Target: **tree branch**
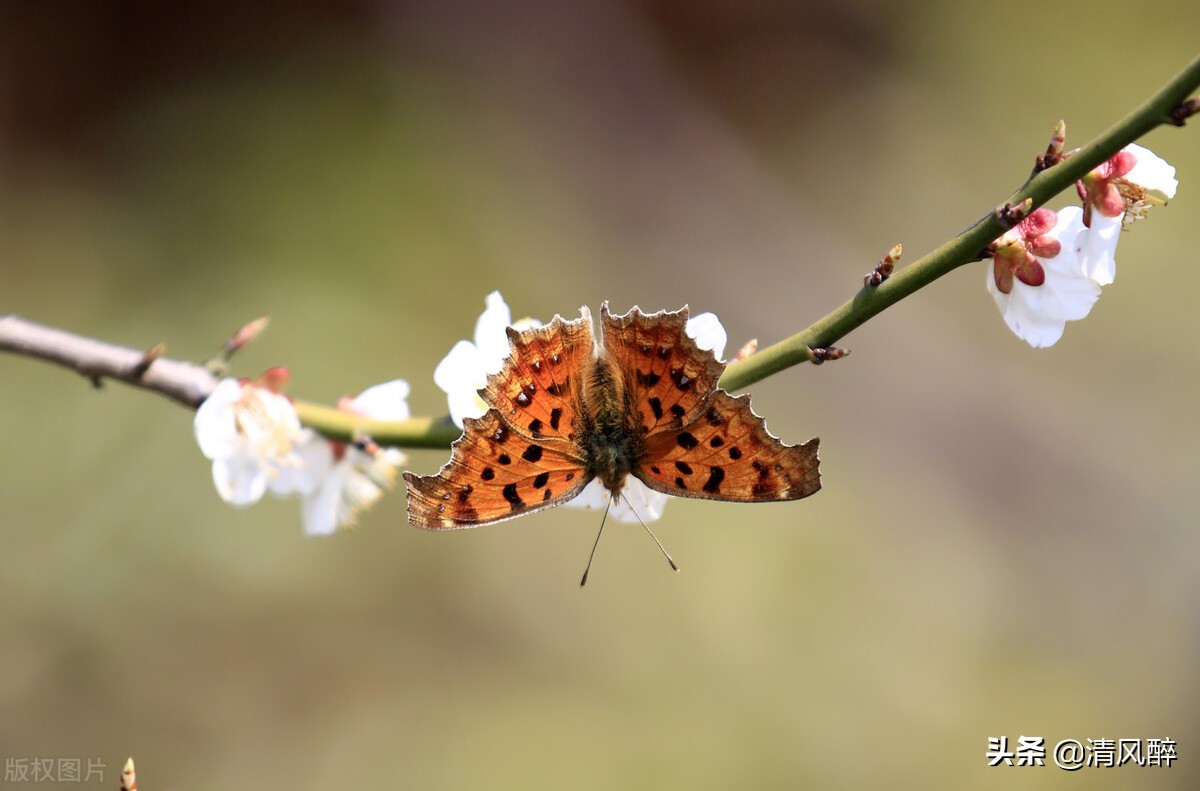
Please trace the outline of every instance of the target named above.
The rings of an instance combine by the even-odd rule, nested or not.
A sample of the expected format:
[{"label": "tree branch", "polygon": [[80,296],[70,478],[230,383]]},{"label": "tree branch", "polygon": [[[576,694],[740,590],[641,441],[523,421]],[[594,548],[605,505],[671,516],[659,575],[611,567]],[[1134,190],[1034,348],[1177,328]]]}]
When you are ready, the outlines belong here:
[{"label": "tree branch", "polygon": [[[107,378],[162,395],[195,410],[216,388],[219,379],[204,365],[157,356],[158,346],[144,352],[42,325],[11,315],[0,318],[0,349],[51,362],[76,371],[98,386]],[[446,448],[462,432],[447,418],[418,418],[397,422],[373,421],[347,412],[302,401],[293,401],[303,423],[317,429],[326,436],[348,442],[366,434],[385,444],[414,448]]]},{"label": "tree branch", "polygon": [[104,379],[113,379],[160,394],[192,409],[198,407],[216,387],[217,378],[203,365],[156,356],[157,347],[144,351],[120,346],[31,322],[14,315],[0,317],[0,349],[52,362],[71,369],[90,379],[97,388]]},{"label": "tree branch", "polygon": [[[741,389],[793,365],[822,359],[812,349],[827,347],[880,312],[956,268],[979,260],[979,252],[1006,230],[996,211],[990,211],[969,229],[878,285],[865,285],[852,299],[799,333],[729,365],[719,383],[728,390]],[[122,347],[28,321],[16,316],[0,317],[0,349],[49,361],[77,371],[98,385],[107,378],[159,393],[194,410],[215,388],[219,379],[205,366],[161,357],[161,345],[144,351]],[[1065,160],[1033,176],[1006,201],[1015,207],[1028,199],[1036,209],[1132,142],[1161,124],[1181,125],[1185,116],[1178,112],[1190,95],[1200,88],[1200,57],[1195,59],[1165,86],[1117,124]],[[407,447],[446,448],[461,432],[448,418],[419,418],[398,422],[373,421],[343,411],[301,401],[293,401],[302,422],[330,438],[349,442],[365,434],[381,444]],[[1194,113],[1195,98],[1187,107]]]},{"label": "tree branch", "polygon": [[[994,211],[989,211],[968,230],[901,270],[877,287],[865,286],[847,302],[803,331],[730,365],[720,381],[721,386],[729,390],[742,389],[784,369],[812,359],[811,349],[831,345],[885,309],[960,266],[979,261],[979,252],[1006,230]],[[1067,159],[1031,178],[1005,201],[1016,207],[1029,198],[1034,210],[1065,190],[1097,166],[1159,125],[1180,125],[1171,113],[1200,88],[1200,59],[1199,55],[1167,84],[1123,119]]]}]

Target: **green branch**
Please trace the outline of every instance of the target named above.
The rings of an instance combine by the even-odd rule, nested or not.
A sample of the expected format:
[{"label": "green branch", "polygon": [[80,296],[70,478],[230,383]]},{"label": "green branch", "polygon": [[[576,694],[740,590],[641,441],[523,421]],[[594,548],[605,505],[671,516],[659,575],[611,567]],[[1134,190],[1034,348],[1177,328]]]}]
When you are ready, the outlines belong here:
[{"label": "green branch", "polygon": [[[739,390],[787,368],[812,359],[812,349],[831,345],[885,309],[960,266],[978,261],[980,252],[1006,230],[994,211],[979,219],[971,228],[897,273],[877,287],[863,287],[854,297],[806,329],[729,366],[720,380],[721,386],[729,390]],[[1196,57],[1187,67],[1142,105],[1069,158],[1031,178],[1005,201],[1015,206],[1029,199],[1035,209],[1068,188],[1094,168],[1159,125],[1175,123],[1170,113],[1200,88],[1200,57]]]},{"label": "green branch", "polygon": [[411,448],[425,448],[446,449],[461,434],[461,430],[448,417],[436,418],[415,418],[404,421],[382,421],[367,419],[349,412],[301,401],[293,401],[294,405],[303,425],[309,426],[329,438],[349,443],[361,437],[368,437],[383,445]]},{"label": "green branch", "polygon": [[[813,348],[828,347],[885,309],[960,266],[980,260],[980,251],[1005,232],[1006,228],[994,210],[979,219],[971,228],[876,286],[864,286],[850,300],[803,331],[727,366],[719,384],[727,390],[739,390],[795,365],[814,360]],[[1029,199],[1034,209],[1071,187],[1088,172],[1159,125],[1176,123],[1171,113],[1200,88],[1200,60],[1199,56],[1158,92],[1114,126],[1063,161],[1033,176],[1005,202],[1015,206]],[[461,433],[449,419],[419,419],[395,423],[368,421],[339,411],[297,401],[296,406],[303,423],[334,439],[351,440],[363,432],[381,444],[426,448],[446,448]]]}]

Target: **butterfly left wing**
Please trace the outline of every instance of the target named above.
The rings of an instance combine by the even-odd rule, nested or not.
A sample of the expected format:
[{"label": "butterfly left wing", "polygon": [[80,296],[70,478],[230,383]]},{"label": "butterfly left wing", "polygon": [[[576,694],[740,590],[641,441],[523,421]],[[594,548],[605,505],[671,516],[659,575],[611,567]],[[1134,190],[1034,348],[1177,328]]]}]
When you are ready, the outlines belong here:
[{"label": "butterfly left wing", "polygon": [[583,378],[595,356],[590,312],[584,305],[580,319],[566,320],[556,315],[548,325],[524,330],[507,329],[510,353],[500,371],[487,377],[486,386],[478,392],[487,405],[497,410],[512,428],[530,439],[548,442],[573,443],[579,428],[581,407],[580,392]]},{"label": "butterfly left wing", "polygon": [[677,429],[653,433],[646,438],[644,463],[632,473],[652,489],[675,496],[743,502],[779,501],[799,499],[815,493],[820,487],[817,438],[798,446],[786,445],[767,431],[764,420],[751,410],[749,394],[736,397],[718,388],[708,403],[708,408],[698,420]]},{"label": "butterfly left wing", "polygon": [[452,457],[435,476],[417,476],[410,472],[404,473],[407,488],[409,522],[418,527],[434,530],[466,528],[490,524],[557,505],[575,497],[591,479],[580,460],[561,442],[534,441],[509,428],[496,409],[491,409],[481,418],[464,420],[464,434],[452,444]]}]

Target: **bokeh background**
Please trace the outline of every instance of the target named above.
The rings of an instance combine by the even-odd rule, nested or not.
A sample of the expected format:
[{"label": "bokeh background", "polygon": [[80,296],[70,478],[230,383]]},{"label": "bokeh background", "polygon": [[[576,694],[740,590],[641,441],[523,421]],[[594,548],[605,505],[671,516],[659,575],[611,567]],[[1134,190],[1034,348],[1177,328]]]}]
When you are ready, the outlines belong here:
[{"label": "bokeh background", "polygon": [[[1180,168],[1180,195],[1121,241],[1118,280],[1054,349],[1034,352],[1008,333],[983,286],[983,264],[955,272],[852,333],[846,361],[792,369],[753,387],[756,408],[787,441],[821,437],[825,490],[805,502],[759,506],[673,501],[655,530],[684,568],[672,575],[639,527],[609,526],[587,589],[576,588],[599,515],[562,509],[484,529],[438,536],[406,525],[403,494],[389,496],[351,534],[306,540],[294,500],[232,510],[216,497],[186,411],[153,395],[111,384],[99,393],[70,372],[11,355],[0,355],[0,757],[100,757],[111,788],[126,755],[136,756],[142,788],[729,788],[1195,788],[1200,777],[1200,565],[1196,316],[1200,143],[1191,129],[1160,129],[1144,141]],[[899,240],[910,261],[965,227],[1020,183],[1060,117],[1077,146],[1125,114],[1196,55],[1197,4],[856,2],[307,0],[272,9],[229,0],[184,6],[131,1],[0,4],[0,310],[143,349],[164,340],[173,356],[203,361],[243,321],[268,313],[271,329],[236,361],[240,375],[288,364],[296,396],[325,402],[399,375],[410,380],[417,414],[445,414],[431,370],[456,340],[469,336],[488,292],[500,288],[518,316],[575,315],[580,304],[716,310],[734,347],[788,336],[850,297],[874,262]],[[988,736],[1176,739],[1180,758],[1172,769],[986,768]],[[433,472],[447,454],[420,450],[410,466]]]}]

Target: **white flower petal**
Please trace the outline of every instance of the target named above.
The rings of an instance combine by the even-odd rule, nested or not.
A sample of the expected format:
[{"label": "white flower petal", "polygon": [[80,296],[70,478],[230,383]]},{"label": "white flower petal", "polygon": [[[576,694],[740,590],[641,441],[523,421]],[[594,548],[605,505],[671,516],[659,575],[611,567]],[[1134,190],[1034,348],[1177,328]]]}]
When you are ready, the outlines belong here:
[{"label": "white flower petal", "polygon": [[[1115,279],[1115,251],[1123,225],[1123,216],[1108,217],[1098,212],[1092,212],[1091,228],[1082,228],[1076,237],[1073,247],[1077,253],[1082,270],[1087,277],[1101,286],[1111,284]],[[1082,211],[1074,207],[1069,207],[1078,211]]]},{"label": "white flower petal", "polygon": [[473,391],[481,386],[486,380],[486,369],[478,348],[472,343],[466,340],[457,342],[447,355],[436,367],[434,373],[434,380],[438,387],[448,394],[458,390],[469,388]]},{"label": "white flower petal", "polygon": [[[449,410],[453,420],[460,428],[465,417],[481,417],[487,410],[486,404],[478,397],[477,391],[485,386],[487,375],[499,371],[510,351],[506,331],[511,321],[511,312],[498,291],[488,295],[486,309],[477,321],[473,343],[469,341],[459,341],[439,364],[434,373],[435,383],[447,394]],[[518,327],[534,327],[542,325],[536,319],[525,319],[517,323]]]},{"label": "white flower petal", "polygon": [[686,333],[695,340],[700,349],[712,351],[718,360],[722,359],[727,341],[727,333],[717,316],[709,311],[690,317],[687,322],[685,328]]},{"label": "white flower petal", "polygon": [[265,422],[275,429],[290,437],[299,433],[302,427],[299,418],[291,401],[286,397],[269,391],[259,387],[254,387],[253,392],[262,406]]},{"label": "white flower petal", "polygon": [[436,368],[434,374],[435,383],[447,394],[449,411],[454,422],[461,428],[464,417],[481,417],[486,411],[486,405],[478,398],[477,391],[486,384],[485,367],[478,349],[473,343],[466,341],[459,341]]},{"label": "white flower petal", "polygon": [[474,338],[475,342],[485,366],[485,375],[498,371],[509,352],[509,344],[505,330],[512,322],[511,311],[498,291],[494,291],[486,297],[486,308],[477,321]]},{"label": "white flower petal", "polygon": [[338,509],[348,464],[338,463],[330,472],[321,486],[303,499],[302,514],[306,535],[330,535],[336,532],[338,526]]},{"label": "white flower petal", "polygon": [[486,403],[474,392],[462,391],[448,395],[448,408],[453,422],[462,429],[464,418],[478,418],[483,416],[488,410]]},{"label": "white flower petal", "polygon": [[[626,479],[618,504],[614,504],[608,513],[610,517],[622,522],[637,523],[639,515],[646,523],[661,518],[668,496],[650,489],[638,479],[631,476]],[[610,494],[598,479],[593,479],[577,497],[564,504],[568,507],[598,510],[603,510],[609,506]]]},{"label": "white flower petal", "polygon": [[1136,184],[1148,190],[1153,190],[1161,193],[1169,199],[1174,197],[1179,183],[1175,177],[1176,169],[1148,149],[1136,144],[1131,144],[1124,149],[1135,156],[1135,166],[1122,178],[1131,183]]},{"label": "white flower petal", "polygon": [[398,469],[406,460],[406,456],[396,448],[381,449],[374,457],[354,447],[345,447],[343,457],[327,468],[318,485],[305,494],[302,511],[306,535],[329,535],[354,524],[359,514],[379,499],[385,491],[394,487]]},{"label": "white flower petal", "polygon": [[576,497],[564,504],[567,507],[590,509],[603,509],[607,505],[610,498],[607,490],[598,479],[593,479]]},{"label": "white flower petal", "polygon": [[1065,322],[1046,321],[1042,317],[1014,315],[1006,316],[1006,321],[1014,333],[1025,341],[1033,348],[1047,348],[1055,344],[1062,337],[1065,327]]},{"label": "white flower petal", "polygon": [[256,458],[247,454],[236,454],[213,461],[212,470],[213,481],[220,497],[229,504],[238,507],[249,506],[259,501],[265,492],[268,474]]},{"label": "white flower petal", "polygon": [[411,414],[407,401],[410,391],[410,385],[404,380],[399,379],[373,386],[365,390],[349,403],[353,411],[370,419],[393,421],[402,421],[410,418]]},{"label": "white flower petal", "polygon": [[233,406],[240,400],[242,393],[242,383],[234,379],[226,379],[221,381],[211,394],[198,408],[194,421],[194,429],[195,437],[203,455],[210,459],[224,458],[234,453],[240,441]]},{"label": "white flower petal", "polygon": [[1053,301],[1053,307],[1043,309],[1066,321],[1080,320],[1086,317],[1100,296],[1101,290],[1099,284],[1090,279],[1077,277],[1068,277],[1064,278],[1048,278],[1044,288]]},{"label": "white flower petal", "polygon": [[294,494],[307,495],[319,487],[328,475],[334,463],[332,443],[311,429],[304,428],[294,446],[294,456],[285,463],[273,464],[270,469],[267,487],[272,494],[280,497]]},{"label": "white flower petal", "polygon": [[1016,280],[1003,316],[1006,323],[1012,332],[1035,348],[1043,348],[1053,345],[1062,337],[1066,319],[1039,309],[1042,295],[1040,288],[1032,288]]}]

